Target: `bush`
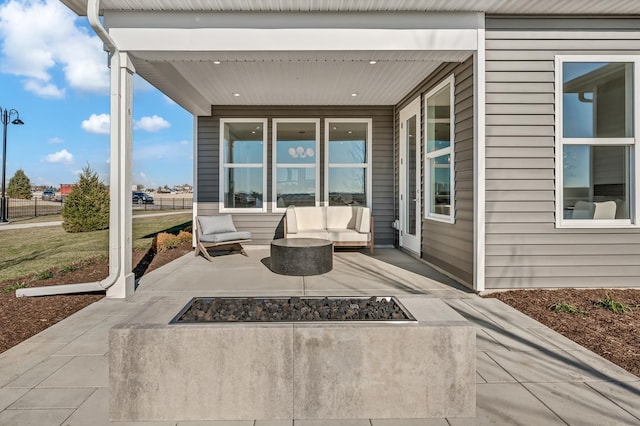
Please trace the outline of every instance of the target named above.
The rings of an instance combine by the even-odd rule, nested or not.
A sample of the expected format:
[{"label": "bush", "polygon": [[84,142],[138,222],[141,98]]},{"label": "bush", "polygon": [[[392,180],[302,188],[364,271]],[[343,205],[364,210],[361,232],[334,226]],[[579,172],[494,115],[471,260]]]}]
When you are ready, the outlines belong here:
[{"label": "bush", "polygon": [[9,181],[7,189],[7,195],[12,198],[25,199],[32,199],[31,185],[30,180],[26,175],[22,169],[18,169]]},{"label": "bush", "polygon": [[87,165],[82,171],[78,182],[73,188],[68,196],[66,197],[62,213],[63,222],[62,226],[68,232],[86,232],[107,229],[109,226],[109,193],[108,189],[99,179],[98,175]]},{"label": "bush", "polygon": [[176,247],[180,244],[186,241],[192,241],[192,233],[181,231],[176,235],[168,233],[162,232],[156,235],[154,243],[154,249],[158,252],[164,252],[168,250]]}]

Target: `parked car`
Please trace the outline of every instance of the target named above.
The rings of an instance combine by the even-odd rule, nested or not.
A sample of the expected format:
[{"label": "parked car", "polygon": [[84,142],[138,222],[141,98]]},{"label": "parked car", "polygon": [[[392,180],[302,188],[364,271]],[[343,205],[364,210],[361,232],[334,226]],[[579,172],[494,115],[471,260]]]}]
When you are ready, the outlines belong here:
[{"label": "parked car", "polygon": [[42,194],[42,200],[47,200],[51,201],[56,200],[56,195],[54,189],[45,189]]},{"label": "parked car", "polygon": [[153,204],[154,202],[153,196],[147,194],[143,192],[134,191],[133,193],[132,191],[132,200],[134,204]]}]

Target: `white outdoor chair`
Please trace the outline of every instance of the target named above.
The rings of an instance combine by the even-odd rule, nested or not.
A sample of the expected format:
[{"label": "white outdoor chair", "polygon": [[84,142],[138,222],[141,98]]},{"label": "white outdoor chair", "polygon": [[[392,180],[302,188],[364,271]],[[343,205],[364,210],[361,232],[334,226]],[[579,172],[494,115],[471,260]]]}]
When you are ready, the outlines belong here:
[{"label": "white outdoor chair", "polygon": [[244,256],[248,256],[241,243],[250,242],[252,237],[250,232],[244,231],[237,231],[233,222],[231,215],[217,215],[215,216],[196,216],[196,247],[195,254],[196,258],[201,252],[207,260],[211,261],[211,257],[208,252],[208,248],[221,247],[227,247],[232,251],[237,248]]}]

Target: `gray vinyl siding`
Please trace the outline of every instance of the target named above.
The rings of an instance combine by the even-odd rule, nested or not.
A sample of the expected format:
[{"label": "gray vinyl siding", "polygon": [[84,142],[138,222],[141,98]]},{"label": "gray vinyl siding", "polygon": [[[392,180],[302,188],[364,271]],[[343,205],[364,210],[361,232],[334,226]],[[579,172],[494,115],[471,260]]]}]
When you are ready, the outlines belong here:
[{"label": "gray vinyl siding", "polygon": [[375,245],[393,245],[394,235],[391,224],[394,219],[393,152],[393,106],[381,106],[364,107],[320,106],[213,106],[211,117],[198,117],[197,160],[197,202],[201,204],[198,209],[198,214],[217,214],[219,198],[219,150],[220,118],[254,118],[269,119],[267,156],[267,209],[267,213],[233,213],[234,222],[239,230],[251,231],[254,244],[268,244],[272,239],[282,237],[282,220],[284,213],[271,212],[272,190],[272,137],[272,118],[300,118],[321,119],[320,128],[320,199],[324,202],[324,169],[326,162],[324,155],[324,118],[372,118],[372,212],[375,223]]},{"label": "gray vinyl siding", "polygon": [[473,96],[473,60],[470,58],[463,63],[445,63],[430,75],[396,107],[397,114],[405,106],[419,95],[421,96],[422,134],[425,135],[424,102],[424,95],[450,75],[454,73],[455,89],[455,137],[454,141],[455,163],[455,223],[445,223],[424,219],[424,201],[429,194],[424,186],[424,152],[422,152],[422,166],[421,179],[423,203],[421,207],[422,224],[421,235],[422,239],[421,250],[421,258],[444,270],[470,286],[473,282],[473,220],[474,216],[473,197],[473,139],[474,135]]},{"label": "gray vinyl siding", "polygon": [[640,229],[556,229],[555,224],[555,132],[554,54],[640,54],[640,19],[568,19],[491,17],[487,19],[486,40],[486,248],[485,288],[492,289],[535,287],[599,287],[638,286],[640,282]]}]

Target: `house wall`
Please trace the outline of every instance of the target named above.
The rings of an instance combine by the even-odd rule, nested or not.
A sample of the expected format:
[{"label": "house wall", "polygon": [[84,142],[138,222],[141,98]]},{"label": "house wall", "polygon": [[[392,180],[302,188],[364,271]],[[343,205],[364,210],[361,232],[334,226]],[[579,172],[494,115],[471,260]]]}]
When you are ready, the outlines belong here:
[{"label": "house wall", "polygon": [[[215,214],[219,212],[219,152],[220,118],[372,118],[372,210],[375,226],[375,244],[392,246],[394,235],[391,224],[394,219],[393,152],[393,106],[353,107],[328,106],[213,106],[211,117],[198,117],[197,156],[197,202],[198,214]],[[251,231],[254,244],[268,244],[272,239],[282,237],[282,220],[284,213],[271,212],[272,190],[272,123],[270,119],[268,128],[267,195],[267,213],[233,213],[234,222],[239,230]],[[320,192],[322,201],[324,192],[325,158],[324,125],[321,121],[320,132]]]},{"label": "house wall", "polygon": [[[421,134],[423,139],[421,156],[422,169],[421,173],[422,199],[421,213],[422,217],[422,231],[421,258],[441,268],[471,287],[473,280],[473,156],[473,59],[469,58],[464,63],[447,63],[442,65],[409,94],[396,108],[397,113],[420,94],[421,98]],[[428,197],[425,193],[424,144],[425,124],[424,109],[424,95],[453,73],[455,84],[455,137],[454,141],[455,161],[455,223],[445,223],[424,219],[424,200]],[[396,156],[398,156],[399,147],[396,147]],[[395,118],[399,121],[399,115]]]},{"label": "house wall", "polygon": [[596,287],[637,286],[640,275],[640,229],[556,229],[555,225],[554,54],[640,54],[640,19],[593,19],[539,18],[517,19],[501,17],[488,17],[486,24],[486,289],[529,287]]}]

